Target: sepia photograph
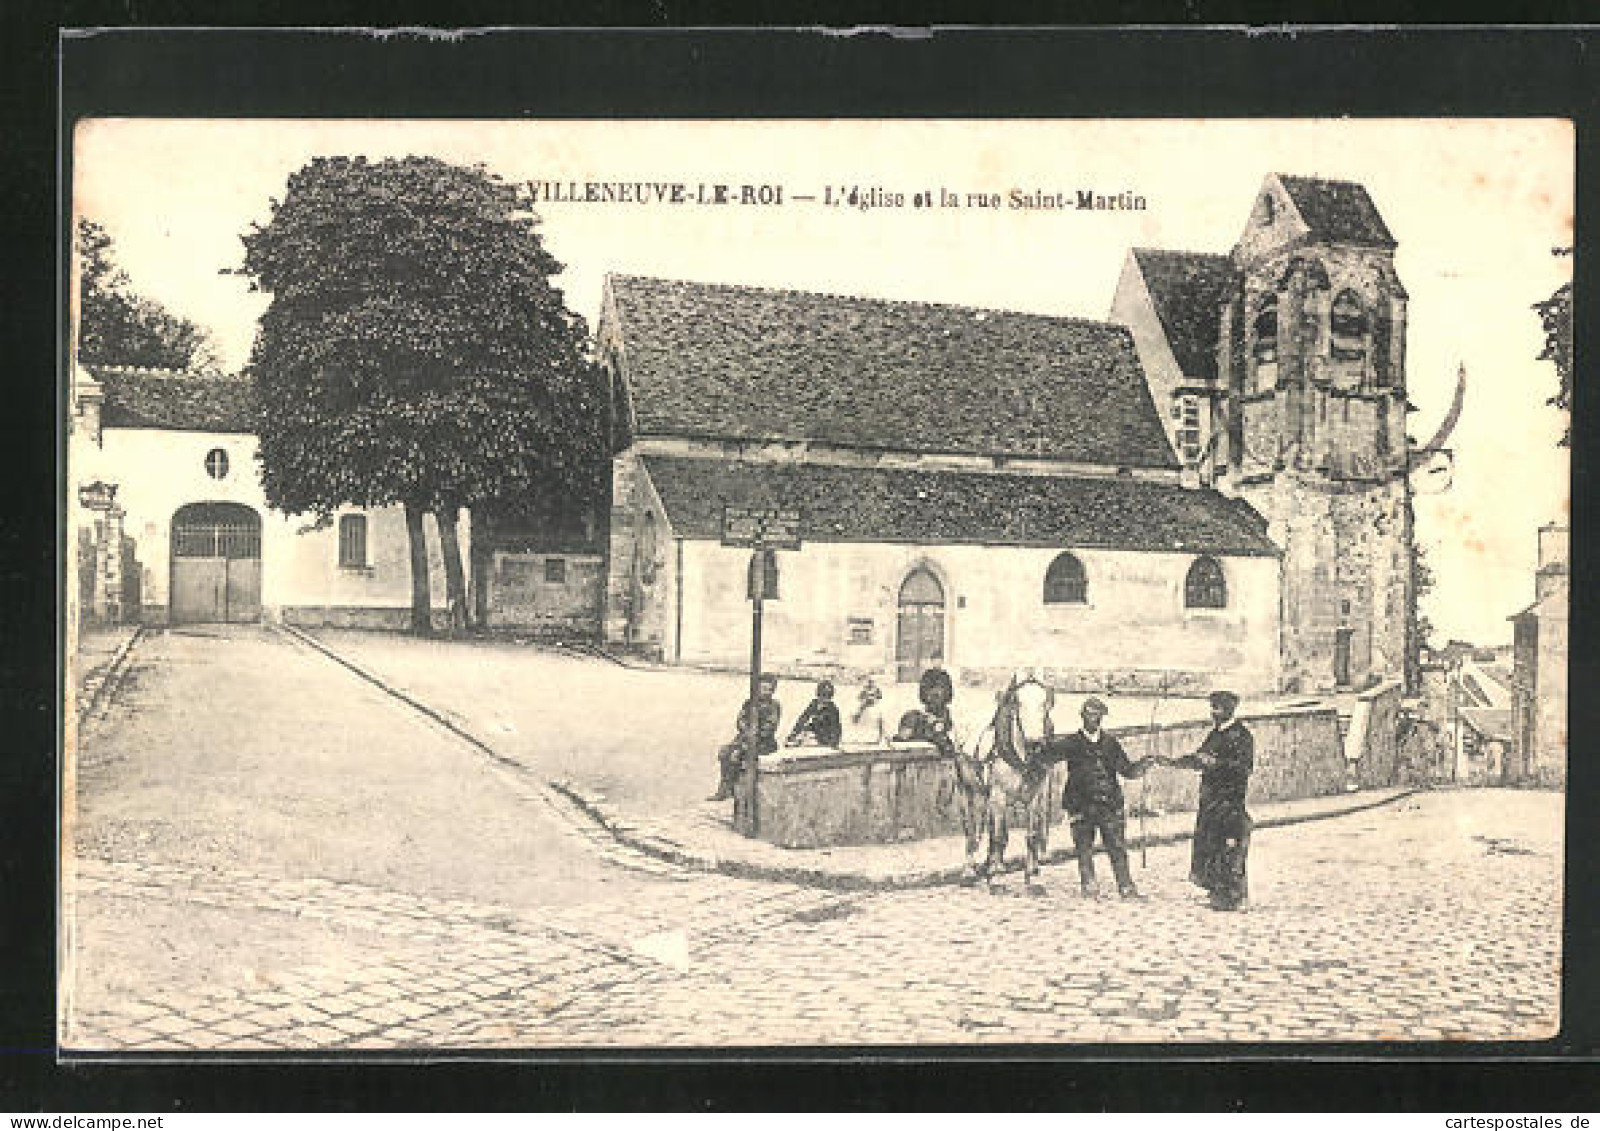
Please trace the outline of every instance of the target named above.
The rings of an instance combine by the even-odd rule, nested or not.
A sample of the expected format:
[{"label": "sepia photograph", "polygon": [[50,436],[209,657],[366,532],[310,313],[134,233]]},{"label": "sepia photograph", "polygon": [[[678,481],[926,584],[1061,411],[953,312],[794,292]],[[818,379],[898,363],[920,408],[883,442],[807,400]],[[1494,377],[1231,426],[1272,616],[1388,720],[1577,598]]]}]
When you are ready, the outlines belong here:
[{"label": "sepia photograph", "polygon": [[1562,1031],[1575,131],[1556,118],[481,120],[92,117],[72,129],[65,355],[65,677],[57,1039],[63,1056],[945,1047],[1547,1041]]}]

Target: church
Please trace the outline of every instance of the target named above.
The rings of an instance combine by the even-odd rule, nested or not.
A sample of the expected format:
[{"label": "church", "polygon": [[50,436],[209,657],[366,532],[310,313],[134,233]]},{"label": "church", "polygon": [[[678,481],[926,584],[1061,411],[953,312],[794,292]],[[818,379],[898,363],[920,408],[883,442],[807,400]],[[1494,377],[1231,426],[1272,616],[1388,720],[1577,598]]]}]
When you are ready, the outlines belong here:
[{"label": "church", "polygon": [[614,460],[602,613],[604,641],[686,664],[737,667],[748,662],[747,550],[721,544],[724,507],[785,507],[801,513],[801,549],[779,553],[778,598],[765,606],[764,653],[768,666],[791,675],[841,675],[907,681],[936,664],[973,683],[1031,665],[1062,689],[1190,693],[1225,684],[1249,694],[1362,688],[1405,674],[1414,621],[1404,355],[1407,296],[1393,265],[1396,243],[1364,186],[1274,173],[1266,177],[1230,253],[1130,250],[1104,321],[620,275],[608,277],[596,338],[633,440]]}]

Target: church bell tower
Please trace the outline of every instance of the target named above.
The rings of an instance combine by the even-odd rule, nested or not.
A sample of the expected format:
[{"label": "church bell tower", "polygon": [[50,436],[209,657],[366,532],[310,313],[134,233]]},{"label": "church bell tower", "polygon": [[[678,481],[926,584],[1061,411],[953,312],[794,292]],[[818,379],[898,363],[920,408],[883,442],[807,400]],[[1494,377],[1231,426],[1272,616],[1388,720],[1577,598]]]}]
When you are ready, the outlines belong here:
[{"label": "church bell tower", "polygon": [[1269,522],[1269,533],[1282,551],[1280,679],[1284,691],[1307,692],[1364,687],[1403,675],[1413,640],[1412,522],[1408,483],[1404,352],[1407,295],[1394,270],[1394,240],[1363,185],[1277,174],[1266,177],[1232,255],[1232,281],[1221,315],[1217,368],[1224,388],[1226,465],[1233,487]]}]

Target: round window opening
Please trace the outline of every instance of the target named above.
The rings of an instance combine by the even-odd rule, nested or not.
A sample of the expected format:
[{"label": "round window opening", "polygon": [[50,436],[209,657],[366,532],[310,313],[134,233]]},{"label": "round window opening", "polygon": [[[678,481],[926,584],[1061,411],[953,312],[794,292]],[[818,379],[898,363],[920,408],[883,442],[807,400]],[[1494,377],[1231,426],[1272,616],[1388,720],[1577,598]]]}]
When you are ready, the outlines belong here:
[{"label": "round window opening", "polygon": [[213,479],[220,480],[228,474],[229,464],[227,453],[222,448],[214,448],[205,456],[205,467],[208,474]]}]

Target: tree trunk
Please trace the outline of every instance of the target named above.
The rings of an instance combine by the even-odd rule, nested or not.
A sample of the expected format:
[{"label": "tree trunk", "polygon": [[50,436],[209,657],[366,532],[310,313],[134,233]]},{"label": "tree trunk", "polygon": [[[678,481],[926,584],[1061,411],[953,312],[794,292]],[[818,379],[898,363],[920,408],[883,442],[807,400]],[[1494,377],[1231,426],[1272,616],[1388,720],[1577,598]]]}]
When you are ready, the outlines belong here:
[{"label": "tree trunk", "polygon": [[418,636],[431,636],[433,632],[431,613],[431,595],[430,572],[424,525],[425,510],[419,505],[407,500],[404,507],[409,546],[412,595],[410,631]]},{"label": "tree trunk", "polygon": [[459,508],[448,506],[439,508],[434,512],[440,535],[442,554],[446,577],[449,615],[449,625],[451,633],[462,632],[468,625],[468,610],[464,571],[459,539],[457,517]]}]

